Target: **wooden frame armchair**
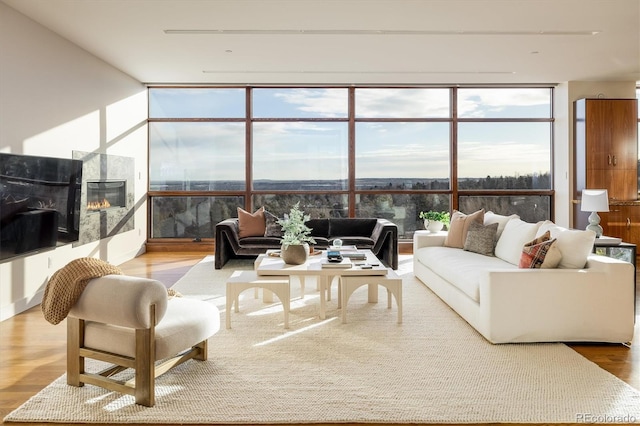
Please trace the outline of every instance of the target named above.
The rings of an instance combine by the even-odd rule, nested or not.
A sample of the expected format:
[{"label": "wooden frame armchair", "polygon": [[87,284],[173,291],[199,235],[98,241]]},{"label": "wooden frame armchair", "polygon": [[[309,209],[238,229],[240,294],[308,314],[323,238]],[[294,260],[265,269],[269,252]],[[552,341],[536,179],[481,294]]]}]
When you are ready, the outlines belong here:
[{"label": "wooden frame armchair", "polygon": [[[203,361],[207,359],[207,339],[220,329],[220,313],[215,305],[199,300],[177,297],[169,299],[165,286],[156,280],[118,275],[108,275],[90,281],[67,317],[67,384],[74,386],[82,386],[86,383],[134,396],[137,404],[151,406],[155,405],[155,378],[172,368],[192,358]],[[85,357],[114,364],[99,373],[85,372]],[[135,369],[135,377],[128,381],[115,380],[112,376],[128,368]]]}]

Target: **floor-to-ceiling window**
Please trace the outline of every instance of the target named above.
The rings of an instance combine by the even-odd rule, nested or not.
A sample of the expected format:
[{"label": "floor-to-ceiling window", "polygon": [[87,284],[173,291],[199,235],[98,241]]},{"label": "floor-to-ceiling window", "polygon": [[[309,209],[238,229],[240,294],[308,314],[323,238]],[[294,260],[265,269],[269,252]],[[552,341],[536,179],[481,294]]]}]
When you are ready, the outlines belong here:
[{"label": "floor-to-ceiling window", "polygon": [[516,213],[526,220],[532,222],[550,218],[553,198],[549,195],[553,187],[551,176],[552,146],[552,92],[547,88],[462,88],[457,90],[457,183],[458,206],[461,211],[471,212],[483,207],[497,212]]},{"label": "floor-to-ceiling window", "polygon": [[401,238],[410,238],[422,225],[418,216],[421,211],[458,209],[467,213],[482,208],[503,214],[516,213],[526,220],[552,219],[552,87],[501,88],[437,87],[153,87],[149,89],[150,214],[151,239],[211,239],[216,222],[235,215],[237,206],[251,211],[262,206],[280,216],[296,202],[312,217],[385,217],[398,224]]}]

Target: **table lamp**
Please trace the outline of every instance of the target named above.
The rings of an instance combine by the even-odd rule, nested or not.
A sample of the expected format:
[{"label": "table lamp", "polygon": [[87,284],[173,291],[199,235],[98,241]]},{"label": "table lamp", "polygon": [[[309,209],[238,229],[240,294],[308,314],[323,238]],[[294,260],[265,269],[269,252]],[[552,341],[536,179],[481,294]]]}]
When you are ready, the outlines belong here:
[{"label": "table lamp", "polygon": [[587,230],[591,230],[595,232],[597,238],[601,237],[603,233],[603,229],[600,225],[600,218],[597,212],[609,212],[608,193],[607,189],[584,189],[582,192],[581,207],[581,211],[591,212],[588,219],[590,224],[586,228]]}]

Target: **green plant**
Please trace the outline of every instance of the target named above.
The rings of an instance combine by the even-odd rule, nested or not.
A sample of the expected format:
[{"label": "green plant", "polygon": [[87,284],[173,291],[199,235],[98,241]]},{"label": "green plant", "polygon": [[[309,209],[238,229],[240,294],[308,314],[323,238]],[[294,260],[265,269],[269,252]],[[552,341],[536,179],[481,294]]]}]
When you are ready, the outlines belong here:
[{"label": "green plant", "polygon": [[444,223],[448,227],[450,220],[450,213],[447,211],[438,212],[436,211],[427,211],[425,212],[420,212],[419,217],[424,220],[431,221],[438,221]]},{"label": "green plant", "polygon": [[279,219],[278,222],[282,227],[283,234],[281,242],[282,246],[297,245],[301,245],[305,243],[310,243],[315,244],[316,242],[310,234],[312,229],[304,224],[310,219],[310,215],[305,215],[299,208],[299,201],[290,210],[289,214],[285,214],[283,219]]}]

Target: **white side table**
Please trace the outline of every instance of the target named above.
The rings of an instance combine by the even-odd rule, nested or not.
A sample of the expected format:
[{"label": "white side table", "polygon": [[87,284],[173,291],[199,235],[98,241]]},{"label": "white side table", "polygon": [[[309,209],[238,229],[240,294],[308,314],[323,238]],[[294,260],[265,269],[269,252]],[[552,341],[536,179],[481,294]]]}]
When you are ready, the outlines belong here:
[{"label": "white side table", "polygon": [[235,305],[235,313],[239,312],[239,296],[244,290],[252,288],[262,288],[265,292],[268,291],[275,293],[282,303],[284,315],[284,328],[289,328],[288,318],[290,307],[290,276],[260,276],[254,271],[242,271],[235,271],[226,283],[226,329],[231,328],[231,310]]},{"label": "white side table", "polygon": [[[595,239],[593,251],[596,254],[614,258],[632,263],[634,266],[634,271],[636,271],[636,245],[631,243],[622,242],[620,238],[616,238],[603,236]],[[634,297],[634,312],[637,312],[636,296],[637,292],[637,285],[636,274],[634,274],[634,279],[635,289],[633,297]]]},{"label": "white side table", "polygon": [[398,324],[402,324],[402,279],[393,270],[389,269],[386,275],[372,276],[344,276],[340,277],[340,281],[341,317],[342,323],[346,323],[346,313],[348,300],[353,292],[362,285],[369,285],[369,303],[373,303],[377,302],[377,288],[379,284],[387,289],[387,308],[392,308],[392,295],[395,297],[398,310],[398,315],[397,320]]}]

